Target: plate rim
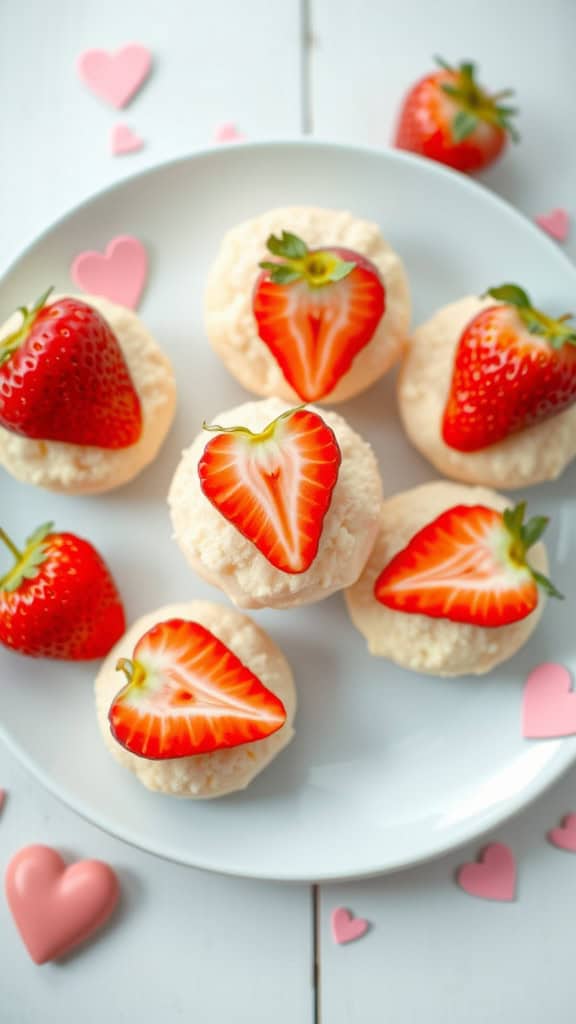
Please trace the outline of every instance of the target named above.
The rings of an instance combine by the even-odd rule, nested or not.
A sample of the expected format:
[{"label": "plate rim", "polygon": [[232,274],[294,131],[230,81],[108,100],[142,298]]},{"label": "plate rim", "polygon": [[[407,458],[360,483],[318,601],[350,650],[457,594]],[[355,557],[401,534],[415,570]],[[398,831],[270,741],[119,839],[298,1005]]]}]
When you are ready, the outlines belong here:
[{"label": "plate rim", "polygon": [[[228,876],[296,884],[320,882],[327,883],[380,876],[403,870],[431,861],[483,836],[496,826],[512,818],[528,807],[576,763],[576,738],[571,736],[551,741],[559,746],[558,754],[517,794],[494,806],[491,812],[483,814],[481,827],[472,823],[478,818],[470,819],[469,827],[453,828],[448,839],[429,843],[420,854],[393,859],[383,866],[378,864],[348,872],[325,872],[314,878],[300,872],[284,872],[236,868],[212,858],[208,864],[204,858],[184,859],[177,852],[149,843],[145,845],[128,829],[107,824],[100,814],[89,810],[83,801],[75,797],[44,771],[11,735],[0,720],[0,738],[8,749],[44,788],[82,818],[102,831],[139,850],[169,862]],[[275,139],[250,140],[224,145],[201,146],[135,171],[93,192],[47,224],[21,248],[0,270],[0,290],[7,278],[40,242],[93,203],[141,179],[189,162],[234,150],[252,151],[283,148],[328,150],[383,159],[392,163],[417,165],[427,174],[446,179],[465,192],[481,197],[530,230],[565,269],[576,277],[576,267],[566,254],[532,221],[509,202],[478,181],[428,159],[391,147],[345,142],[318,137],[287,136]]]}]

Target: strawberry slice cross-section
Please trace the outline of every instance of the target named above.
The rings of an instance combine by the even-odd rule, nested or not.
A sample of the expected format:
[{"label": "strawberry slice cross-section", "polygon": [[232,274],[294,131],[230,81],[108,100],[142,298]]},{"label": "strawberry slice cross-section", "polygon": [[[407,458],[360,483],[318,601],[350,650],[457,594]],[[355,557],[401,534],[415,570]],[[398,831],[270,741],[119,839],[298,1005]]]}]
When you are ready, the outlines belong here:
[{"label": "strawberry slice cross-section", "polygon": [[290,574],[303,573],[309,568],[317,555],[325,517],[329,509],[341,462],[341,453],[333,431],[318,414],[309,410],[295,409],[282,414],[258,434],[245,427],[204,427],[218,434],[208,442],[198,466],[200,482],[203,493],[225,518],[264,555],[275,568]]},{"label": "strawberry slice cross-section", "polygon": [[310,250],[300,238],[284,230],[281,237],[269,236],[267,247],[274,259],[261,262],[262,272],[256,282],[253,298],[253,310],[260,336],[278,363],[285,378],[297,394],[305,401],[316,401],[328,395],[348,371],[359,352],[371,341],[386,308],[386,293],[377,268],[365,257],[354,251],[338,247]]},{"label": "strawberry slice cross-section", "polygon": [[120,658],[116,669],[123,671],[128,681],[114,699],[109,712],[109,721],[113,736],[125,749],[140,757],[153,760],[171,759],[210,753],[261,740],[275,733],[286,723],[285,706],[239,659],[225,644],[199,623],[176,618],[156,624],[136,644],[132,660]]},{"label": "strawberry slice cross-section", "polygon": [[395,555],[376,580],[374,593],[377,600],[391,609],[485,627],[498,627],[522,620],[538,607],[538,585],[551,596],[562,597],[551,582],[528,563],[527,551],[540,539],[548,523],[547,517],[536,516],[524,524],[525,502],[501,512],[481,505],[471,506],[460,505],[447,510],[414,535],[406,547]]}]

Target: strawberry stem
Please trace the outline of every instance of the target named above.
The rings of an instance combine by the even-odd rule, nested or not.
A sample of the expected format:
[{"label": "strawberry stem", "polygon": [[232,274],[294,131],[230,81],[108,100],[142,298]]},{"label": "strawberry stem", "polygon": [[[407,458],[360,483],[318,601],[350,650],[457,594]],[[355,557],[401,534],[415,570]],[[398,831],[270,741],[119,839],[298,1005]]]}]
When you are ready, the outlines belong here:
[{"label": "strawberry stem", "polygon": [[536,516],[524,522],[526,510],[526,503],[524,500],[514,507],[505,509],[503,513],[503,521],[510,538],[509,556],[512,562],[517,566],[528,569],[534,580],[548,595],[562,600],[565,596],[560,593],[549,579],[530,565],[527,559],[527,553],[541,538],[549,524],[549,518],[544,516]]},{"label": "strawberry stem", "polygon": [[0,527],[0,538],[3,542],[8,548],[14,557],[18,563],[23,557],[23,553],[19,550],[5,531]]},{"label": "strawberry stem", "polygon": [[476,69],[472,62],[464,61],[456,68],[440,58],[436,57],[436,61],[442,69],[452,75],[452,81],[440,81],[440,89],[452,99],[458,108],[452,123],[452,133],[455,142],[460,143],[470,136],[478,127],[481,121],[502,129],[509,134],[513,141],[519,141],[519,135],[511,119],[517,112],[516,108],[500,104],[501,100],[513,95],[513,90],[506,89],[490,94],[479,85],[475,77]]},{"label": "strawberry stem", "polygon": [[303,240],[287,231],[283,231],[281,237],[269,236],[266,245],[269,252],[278,259],[274,261],[265,260],[259,263],[260,267],[269,273],[272,283],[283,285],[292,283],[298,280],[304,280],[310,287],[317,288],[342,280],[357,266],[355,262],[343,260],[333,252],[317,250],[311,251]]},{"label": "strawberry stem", "polygon": [[22,314],[22,322],[19,328],[0,342],[0,368],[6,360],[7,361],[25,339],[37,315],[44,306],[53,289],[51,285],[34,303],[30,308],[23,306],[18,308],[18,312]]},{"label": "strawberry stem", "polygon": [[127,678],[127,684],[135,688],[139,687],[144,683],[147,674],[143,665],[136,660],[132,660],[124,658],[119,658],[116,664],[116,671],[122,671]]},{"label": "strawberry stem", "polygon": [[576,326],[567,322],[572,318],[572,314],[564,314],[557,318],[553,318],[534,307],[527,293],[518,285],[507,283],[500,286],[490,288],[486,291],[485,296],[491,296],[501,303],[512,306],[517,310],[519,316],[529,333],[545,338],[553,348],[560,348],[566,343],[576,345]]},{"label": "strawberry stem", "polygon": [[26,546],[23,551],[18,548],[4,530],[0,527],[0,539],[9,549],[15,560],[14,564],[7,574],[0,578],[0,589],[10,592],[16,591],[25,580],[33,580],[38,573],[39,569],[45,558],[44,540],[53,527],[53,523],[47,523],[36,530],[26,541]]},{"label": "strawberry stem", "polygon": [[262,431],[256,432],[245,426],[241,426],[225,427],[217,424],[209,425],[204,420],[202,424],[202,429],[209,432],[228,434],[239,434],[244,435],[254,442],[260,442],[268,440],[273,436],[277,424],[297,412],[305,408],[306,403],[290,409],[281,414],[270,422]]}]

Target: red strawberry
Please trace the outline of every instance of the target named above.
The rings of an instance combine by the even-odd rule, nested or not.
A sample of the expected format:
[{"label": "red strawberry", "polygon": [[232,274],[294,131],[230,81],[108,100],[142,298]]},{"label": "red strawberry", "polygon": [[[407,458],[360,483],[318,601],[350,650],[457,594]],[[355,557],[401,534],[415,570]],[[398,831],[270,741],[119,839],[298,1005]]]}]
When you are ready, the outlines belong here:
[{"label": "red strawberry", "polygon": [[526,506],[524,502],[513,508],[508,508],[502,513],[484,506],[456,506],[443,513],[419,531],[382,571],[375,584],[375,598],[391,609],[485,627],[500,627],[523,619],[535,609],[538,603],[538,584],[552,596],[561,597],[549,580],[530,566],[527,560],[527,552],[541,537],[548,523],[547,517],[535,517],[524,524]]},{"label": "red strawberry", "polygon": [[465,172],[478,171],[494,161],[504,149],[508,134],[516,142],[518,137],[511,120],[517,109],[502,104],[501,100],[511,95],[511,89],[490,95],[476,83],[474,63],[463,62],[457,69],[438,59],[441,69],[424,77],[411,88],[403,102],[396,131],[395,144],[398,148],[411,151]]},{"label": "red strawberry", "polygon": [[130,752],[147,759],[170,759],[208,753],[264,739],[279,730],[286,722],[286,710],[281,701],[215,636],[200,624],[179,619],[158,623],[136,643],[132,660],[120,658],[116,668],[125,672],[128,682],[115,697],[109,712],[111,731],[116,740]]},{"label": "red strawberry", "polygon": [[140,402],[117,339],[104,318],[91,306],[76,298],[63,298],[46,305],[51,289],[30,309],[21,306],[22,324],[16,332],[0,342],[0,426],[25,437],[112,449],[124,448],[136,443],[141,435],[142,419]]},{"label": "red strawberry", "polygon": [[104,657],[125,631],[124,610],[115,584],[102,558],[88,542],[69,533],[53,533],[50,523],[39,528],[27,541],[24,550],[20,551],[0,528],[0,536],[15,558],[14,567],[0,579],[0,642],[10,648],[34,657],[46,657],[70,660],[87,660]]},{"label": "red strawberry", "polygon": [[356,356],[371,340],[386,307],[385,290],[376,267],[367,259],[355,252],[336,247],[310,251],[301,239],[285,231],[281,238],[269,237],[266,247],[279,261],[265,261],[260,264],[264,271],[257,280],[253,298],[253,310],[260,338],[266,343],[280,367],[285,378],[299,396],[306,401],[315,401],[328,395],[350,368]]},{"label": "red strawberry", "polygon": [[257,434],[244,427],[226,428],[216,426],[204,428],[220,433],[208,442],[198,467],[202,490],[215,507],[277,568],[287,573],[303,573],[309,568],[317,554],[325,516],[329,508],[341,461],[340,449],[332,431],[318,414],[298,408],[284,413]]},{"label": "red strawberry", "polygon": [[555,320],[534,308],[525,292],[517,286],[508,284],[488,290],[488,294],[503,303],[483,309],[465,328],[457,348],[451,385],[443,419],[442,432],[445,443],[460,451],[472,452],[499,442],[508,436],[561,412],[576,400],[576,328],[566,323],[567,316]]}]

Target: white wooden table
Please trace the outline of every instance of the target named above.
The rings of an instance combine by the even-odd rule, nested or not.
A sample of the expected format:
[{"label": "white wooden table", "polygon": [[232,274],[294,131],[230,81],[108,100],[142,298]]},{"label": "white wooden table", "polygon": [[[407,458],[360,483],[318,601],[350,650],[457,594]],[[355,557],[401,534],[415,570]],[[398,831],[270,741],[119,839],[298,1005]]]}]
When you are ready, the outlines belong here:
[{"label": "white wooden table", "polygon": [[[51,0],[0,0],[0,266],[62,212],[109,182],[207,142],[220,122],[233,120],[248,137],[278,137],[310,131],[322,136],[386,145],[398,98],[407,84],[429,66],[431,54],[476,58],[494,86],[516,85],[522,110],[522,145],[485,176],[485,182],[531,215],[563,204],[576,218],[574,121],[576,6],[572,0],[436,0],[428,5],[416,0],[216,0]],[[109,860],[120,873],[123,891],[122,913],[105,935],[63,965],[33,966],[16,937],[4,901],[0,898],[0,1024],[163,1022],[279,1024],[453,1024],[530,1024],[573,1018],[573,908],[576,903],[576,859],[546,846],[544,834],[564,812],[576,810],[576,771],[495,837],[512,845],[520,861],[519,899],[512,905],[488,904],[465,897],[452,883],[453,867],[476,852],[473,846],[428,866],[386,878],[313,890],[217,877],[161,862],[106,836],[58,804],[0,748],[0,783],[10,794],[0,818],[0,871],[21,844],[48,841],[72,857],[93,856]],[[157,61],[154,76],[132,108],[118,117],[81,88],[74,71],[75,56],[88,46],[114,49],[131,40],[150,45]],[[329,932],[330,909],[342,903],[373,922],[371,933],[355,945],[334,947]],[[125,120],[148,141],[142,153],[114,160],[108,153],[108,136],[116,120]],[[566,250],[576,259],[576,231]]]}]

